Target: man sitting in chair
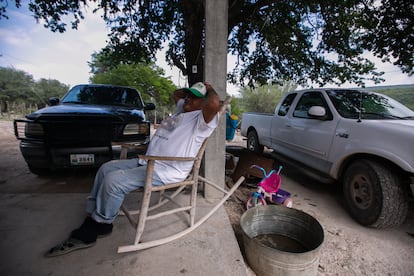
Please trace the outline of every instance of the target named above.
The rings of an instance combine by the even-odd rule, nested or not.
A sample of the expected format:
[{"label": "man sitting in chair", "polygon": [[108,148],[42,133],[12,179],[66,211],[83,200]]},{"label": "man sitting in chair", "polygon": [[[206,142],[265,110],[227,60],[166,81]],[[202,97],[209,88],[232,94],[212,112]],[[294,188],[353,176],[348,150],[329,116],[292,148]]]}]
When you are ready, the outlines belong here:
[{"label": "man sitting in chair", "polygon": [[[113,160],[102,165],[95,176],[94,185],[87,200],[86,209],[87,217],[79,228],[72,231],[68,239],[62,243],[52,248],[45,254],[49,257],[58,256],[75,250],[93,246],[96,242],[97,238],[108,235],[112,232],[113,222],[117,216],[125,196],[132,191],[144,185],[146,177],[146,160],[135,159]],[[209,137],[218,124],[218,114],[220,106],[219,97],[211,85],[198,82],[190,88],[185,88],[174,91],[173,96],[177,105],[175,114],[163,120],[150,142],[146,155],[192,157],[196,155],[205,139]],[[153,178],[153,185],[161,185],[167,183],[184,181],[192,169],[192,161],[186,162],[162,161],[156,160]]]}]

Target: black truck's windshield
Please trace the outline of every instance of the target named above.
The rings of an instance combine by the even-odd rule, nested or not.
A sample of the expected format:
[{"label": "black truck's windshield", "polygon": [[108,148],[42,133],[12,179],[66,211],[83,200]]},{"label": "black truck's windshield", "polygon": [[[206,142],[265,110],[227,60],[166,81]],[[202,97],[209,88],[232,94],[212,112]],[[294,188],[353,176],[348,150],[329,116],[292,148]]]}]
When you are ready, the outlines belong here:
[{"label": "black truck's windshield", "polygon": [[109,86],[101,85],[97,86],[91,85],[79,85],[74,87],[63,97],[62,102],[64,104],[72,103],[79,104],[113,105],[130,107],[134,107],[139,109],[143,108],[142,99],[137,91],[131,88],[114,86]]}]

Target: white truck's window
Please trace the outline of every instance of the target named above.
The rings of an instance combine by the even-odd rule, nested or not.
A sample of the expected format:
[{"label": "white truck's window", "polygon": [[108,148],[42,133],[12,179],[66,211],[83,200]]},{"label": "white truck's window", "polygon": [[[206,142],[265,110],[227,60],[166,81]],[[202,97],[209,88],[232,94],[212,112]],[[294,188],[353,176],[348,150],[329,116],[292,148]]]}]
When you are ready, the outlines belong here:
[{"label": "white truck's window", "polygon": [[285,116],[288,112],[291,105],[297,94],[295,93],[288,95],[284,100],[281,105],[279,109],[278,114],[280,116]]},{"label": "white truck's window", "polygon": [[328,111],[326,103],[321,93],[319,92],[307,92],[302,95],[294,111],[293,115],[294,117],[305,118],[313,118],[307,114],[309,110],[312,106],[319,106],[323,107]]}]

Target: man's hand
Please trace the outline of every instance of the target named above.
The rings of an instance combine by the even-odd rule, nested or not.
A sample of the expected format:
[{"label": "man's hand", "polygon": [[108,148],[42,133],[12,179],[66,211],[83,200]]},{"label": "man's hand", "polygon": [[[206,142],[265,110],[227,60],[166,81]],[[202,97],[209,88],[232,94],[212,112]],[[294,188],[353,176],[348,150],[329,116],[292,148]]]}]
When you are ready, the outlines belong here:
[{"label": "man's hand", "polygon": [[177,104],[177,102],[181,99],[185,98],[186,94],[183,89],[180,88],[180,89],[175,90],[172,95],[174,100],[175,104]]},{"label": "man's hand", "polygon": [[217,113],[220,109],[220,103],[219,96],[211,85],[207,83],[203,83],[205,84],[207,93],[206,98],[203,104],[202,110],[204,119],[206,123],[209,123],[215,117]]}]

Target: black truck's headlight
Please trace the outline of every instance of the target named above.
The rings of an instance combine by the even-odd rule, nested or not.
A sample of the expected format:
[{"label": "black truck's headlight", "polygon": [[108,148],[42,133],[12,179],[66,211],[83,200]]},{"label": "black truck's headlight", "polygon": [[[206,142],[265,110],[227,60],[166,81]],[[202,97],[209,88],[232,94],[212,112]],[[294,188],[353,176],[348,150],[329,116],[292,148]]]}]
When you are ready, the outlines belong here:
[{"label": "black truck's headlight", "polygon": [[25,128],[25,136],[28,137],[43,137],[44,135],[44,131],[42,125],[38,123],[26,123]]},{"label": "black truck's headlight", "polygon": [[138,134],[147,135],[149,132],[149,124],[145,123],[141,124],[127,124],[124,129],[123,134],[124,135],[134,135]]}]

